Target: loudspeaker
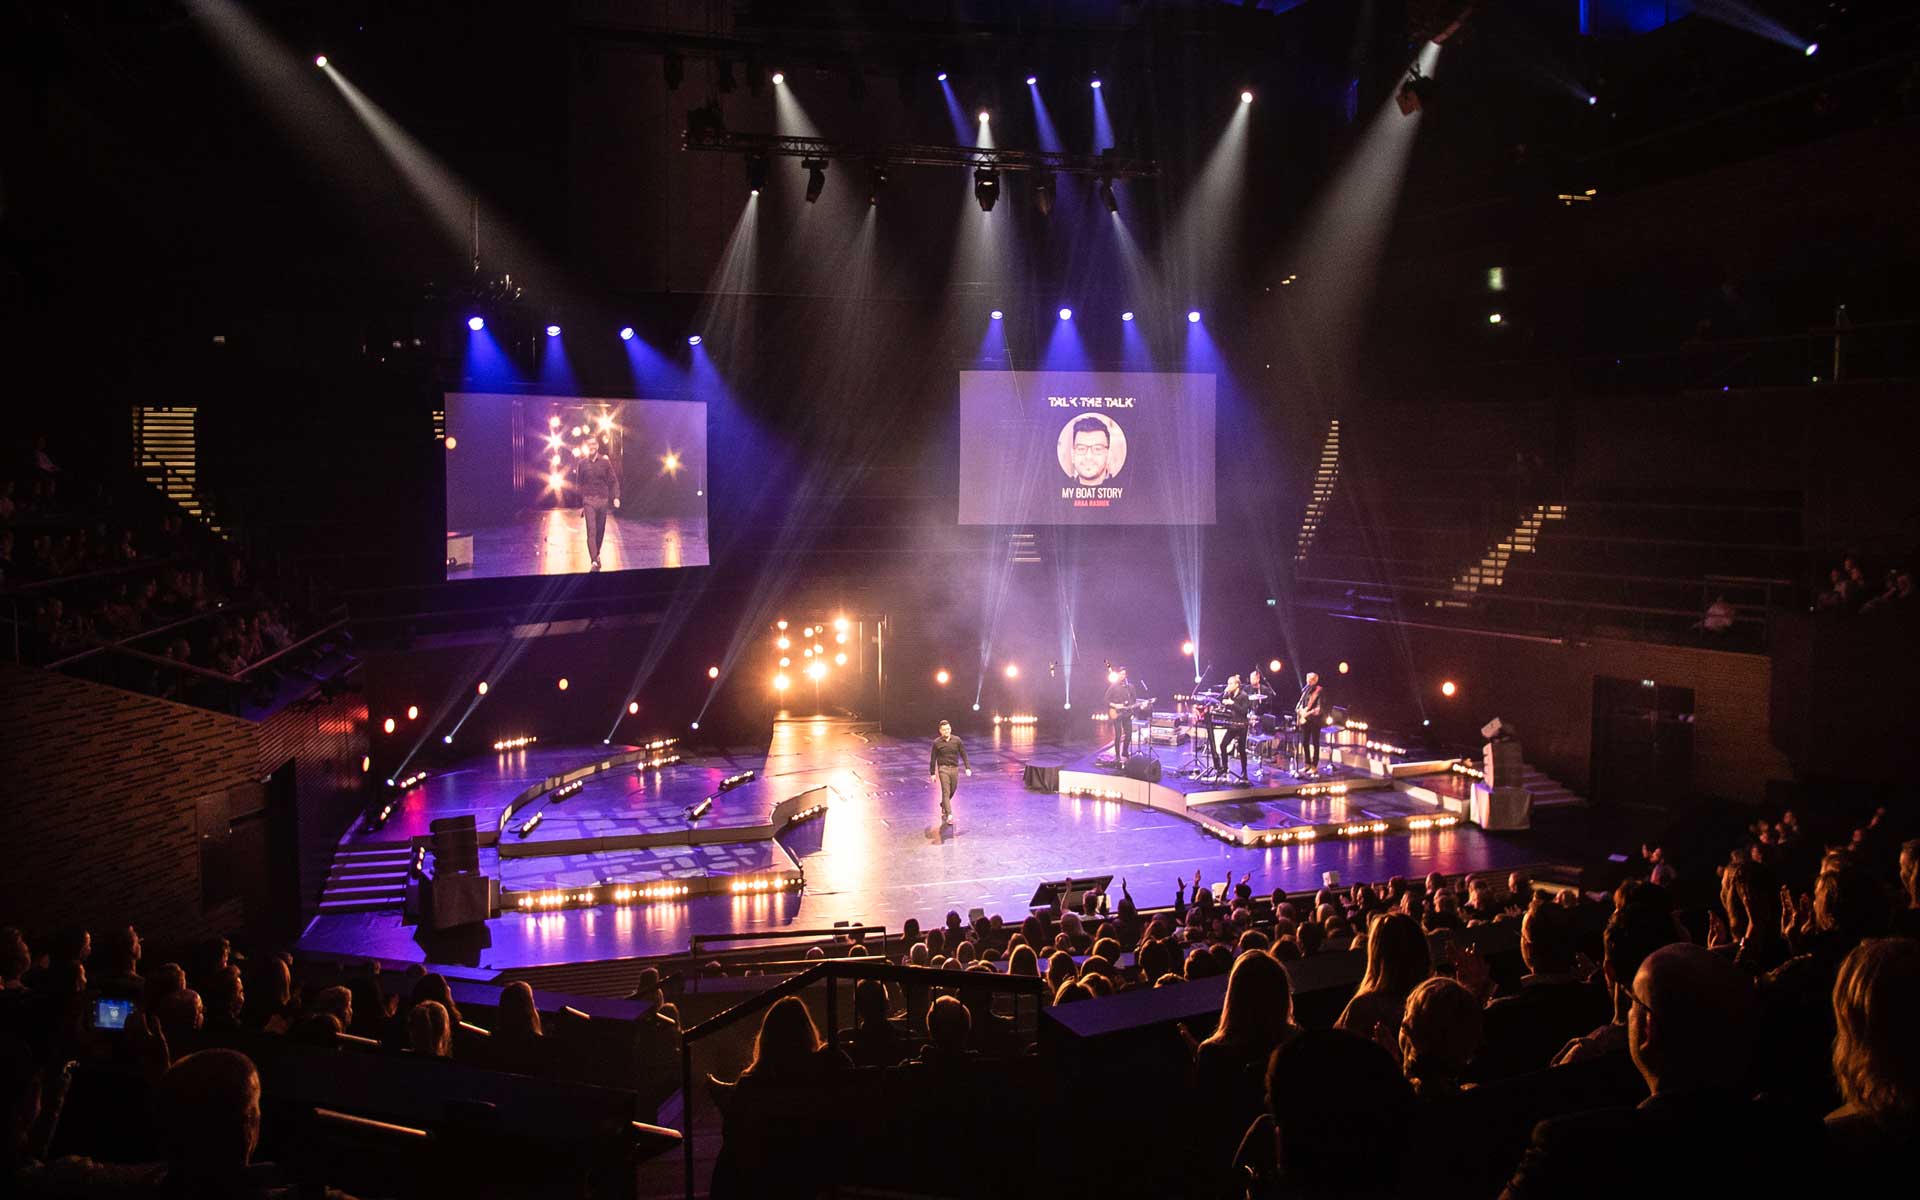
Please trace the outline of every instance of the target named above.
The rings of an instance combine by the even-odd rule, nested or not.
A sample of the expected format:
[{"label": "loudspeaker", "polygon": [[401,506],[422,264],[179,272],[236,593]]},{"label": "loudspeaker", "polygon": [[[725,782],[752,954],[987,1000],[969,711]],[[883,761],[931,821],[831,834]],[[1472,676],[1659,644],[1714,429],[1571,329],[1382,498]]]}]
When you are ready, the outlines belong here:
[{"label": "loudspeaker", "polygon": [[435,819],[430,825],[435,875],[478,871],[477,836],[474,816],[468,815]]},{"label": "loudspeaker", "polygon": [[1135,755],[1126,760],[1122,773],[1129,778],[1149,782],[1160,782],[1163,774],[1162,765],[1158,759],[1142,755]]},{"label": "loudspeaker", "polygon": [[1504,722],[1501,718],[1496,717],[1480,728],[1481,737],[1489,741],[1494,741],[1517,737],[1518,733],[1517,729],[1513,726]]}]

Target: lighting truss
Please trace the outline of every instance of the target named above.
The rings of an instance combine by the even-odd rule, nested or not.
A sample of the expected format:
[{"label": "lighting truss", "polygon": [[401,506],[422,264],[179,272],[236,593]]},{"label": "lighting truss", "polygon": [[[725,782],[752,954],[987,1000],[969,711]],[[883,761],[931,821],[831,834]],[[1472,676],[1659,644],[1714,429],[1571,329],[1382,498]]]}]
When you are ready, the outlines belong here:
[{"label": "lighting truss", "polygon": [[1005,172],[1032,172],[1118,179],[1150,178],[1159,175],[1159,164],[1153,159],[1123,157],[1108,153],[1096,155],[959,146],[900,143],[881,145],[841,142],[818,138],[732,132],[708,122],[689,122],[684,141],[684,149],[728,153],[935,167],[956,167]]}]

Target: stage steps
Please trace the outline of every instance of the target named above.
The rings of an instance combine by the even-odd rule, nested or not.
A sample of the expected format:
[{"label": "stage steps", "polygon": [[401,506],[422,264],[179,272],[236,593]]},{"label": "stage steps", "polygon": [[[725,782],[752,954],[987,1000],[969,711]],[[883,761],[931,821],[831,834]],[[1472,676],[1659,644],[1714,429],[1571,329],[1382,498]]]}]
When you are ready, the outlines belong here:
[{"label": "stage steps", "polygon": [[1562,808],[1583,808],[1587,806],[1587,801],[1531,764],[1524,764],[1521,785],[1530,794],[1532,807],[1536,810]]},{"label": "stage steps", "polygon": [[404,907],[407,878],[412,852],[409,845],[337,850],[331,872],[324,886],[318,909],[320,913],[343,913],[399,910]]}]

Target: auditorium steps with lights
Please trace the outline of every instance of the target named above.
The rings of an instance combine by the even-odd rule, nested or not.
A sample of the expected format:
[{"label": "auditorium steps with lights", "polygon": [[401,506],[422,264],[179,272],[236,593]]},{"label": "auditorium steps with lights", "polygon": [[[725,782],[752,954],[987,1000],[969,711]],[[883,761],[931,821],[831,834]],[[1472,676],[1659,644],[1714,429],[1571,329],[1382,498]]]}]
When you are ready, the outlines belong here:
[{"label": "auditorium steps with lights", "polygon": [[337,851],[317,909],[322,913],[342,913],[398,910],[404,907],[411,848],[406,845]]}]

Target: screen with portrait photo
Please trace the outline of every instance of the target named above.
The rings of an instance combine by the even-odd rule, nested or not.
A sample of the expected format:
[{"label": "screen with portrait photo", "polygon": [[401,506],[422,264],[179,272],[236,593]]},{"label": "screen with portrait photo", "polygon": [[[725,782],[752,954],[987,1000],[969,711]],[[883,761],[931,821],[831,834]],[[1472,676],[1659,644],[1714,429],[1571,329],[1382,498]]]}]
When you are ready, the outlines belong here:
[{"label": "screen with portrait photo", "polygon": [[1215,375],[1198,373],[1126,372],[967,372],[960,372],[959,471],[959,523],[989,525],[1042,524],[1201,525],[1215,523]]},{"label": "screen with portrait photo", "polygon": [[700,402],[451,392],[445,396],[446,579],[457,580],[708,565],[706,406]]}]

